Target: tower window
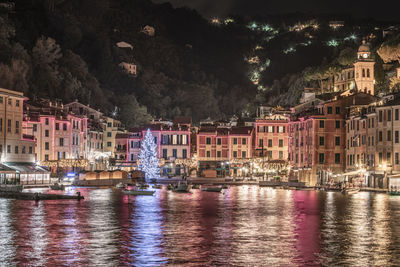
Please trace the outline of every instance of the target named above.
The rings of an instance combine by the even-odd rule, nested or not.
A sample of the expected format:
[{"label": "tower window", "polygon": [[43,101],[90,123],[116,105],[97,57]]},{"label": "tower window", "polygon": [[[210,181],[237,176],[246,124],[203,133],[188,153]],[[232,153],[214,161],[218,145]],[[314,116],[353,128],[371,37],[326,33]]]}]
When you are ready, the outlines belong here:
[{"label": "tower window", "polygon": [[370,69],[367,69],[367,77],[370,77]]},{"label": "tower window", "polygon": [[365,77],[365,69],[362,69],[362,77]]}]

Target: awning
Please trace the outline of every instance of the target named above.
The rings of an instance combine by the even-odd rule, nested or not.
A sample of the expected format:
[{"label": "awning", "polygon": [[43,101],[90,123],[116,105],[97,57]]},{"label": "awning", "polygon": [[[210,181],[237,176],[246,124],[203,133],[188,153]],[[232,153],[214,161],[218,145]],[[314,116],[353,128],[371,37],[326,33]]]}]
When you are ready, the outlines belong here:
[{"label": "awning", "polygon": [[16,171],[14,169],[10,168],[7,166],[3,164],[0,164],[0,173],[15,173]]},{"label": "awning", "polygon": [[4,163],[4,165],[5,165],[11,169],[12,169],[19,172],[20,173],[25,173],[29,174],[36,173],[45,173],[45,174],[49,173],[49,171],[33,163],[17,163],[13,162],[11,163]]}]

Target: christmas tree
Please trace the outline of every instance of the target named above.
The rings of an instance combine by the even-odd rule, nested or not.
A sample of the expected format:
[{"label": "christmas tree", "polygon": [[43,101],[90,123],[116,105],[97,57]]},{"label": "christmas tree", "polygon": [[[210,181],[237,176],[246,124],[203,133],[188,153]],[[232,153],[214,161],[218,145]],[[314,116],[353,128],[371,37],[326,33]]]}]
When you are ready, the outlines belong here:
[{"label": "christmas tree", "polygon": [[145,172],[145,178],[148,179],[155,178],[159,178],[160,174],[159,163],[157,155],[157,145],[155,142],[154,138],[151,133],[150,129],[148,129],[146,133],[140,149],[138,169],[144,172]]}]

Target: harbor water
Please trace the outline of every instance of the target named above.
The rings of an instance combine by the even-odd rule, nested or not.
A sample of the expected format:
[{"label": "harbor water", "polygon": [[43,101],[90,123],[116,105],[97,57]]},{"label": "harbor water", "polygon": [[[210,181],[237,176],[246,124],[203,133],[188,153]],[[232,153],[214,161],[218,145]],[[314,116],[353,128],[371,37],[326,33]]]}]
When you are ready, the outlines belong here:
[{"label": "harbor water", "polygon": [[109,188],[69,188],[66,194],[75,194],[76,189],[86,198],[82,201],[70,200],[26,201],[22,200],[0,199],[0,266],[164,266],[219,266],[223,265],[246,266],[392,266],[400,264],[400,197],[377,193],[363,192],[353,195],[345,195],[335,192],[309,191],[262,188],[256,186],[232,186],[219,193],[194,190],[189,194],[175,193],[164,188],[156,191],[155,196],[129,196],[122,194],[121,190]]}]

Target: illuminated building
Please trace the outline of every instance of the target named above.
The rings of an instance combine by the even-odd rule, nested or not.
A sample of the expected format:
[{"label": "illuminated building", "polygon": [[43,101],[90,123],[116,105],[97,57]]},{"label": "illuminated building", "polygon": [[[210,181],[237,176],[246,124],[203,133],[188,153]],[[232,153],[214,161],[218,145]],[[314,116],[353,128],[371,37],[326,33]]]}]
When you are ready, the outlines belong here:
[{"label": "illuminated building", "polygon": [[64,107],[62,103],[55,101],[43,100],[36,103],[28,103],[24,105],[24,117],[23,126],[25,134],[34,136],[36,143],[36,155],[37,161],[41,164],[51,161],[56,161],[64,159],[87,159],[87,120],[86,116],[76,115],[68,112]]},{"label": "illuminated building", "polygon": [[337,98],[323,103],[314,108],[292,116],[289,122],[289,162],[292,167],[289,179],[307,183],[306,185],[313,186],[317,184],[326,184],[339,175],[341,175],[345,169],[345,150],[344,148],[346,135],[345,128],[345,119],[347,110],[350,106],[359,105],[365,105],[376,101],[376,97],[363,93],[357,93],[353,95]]},{"label": "illuminated building", "polygon": [[0,151],[1,155],[0,174],[0,183],[15,182],[23,184],[49,182],[49,173],[45,170],[35,165],[35,139],[31,134],[24,132],[23,117],[23,106],[26,99],[23,95],[23,93],[0,88]]}]

